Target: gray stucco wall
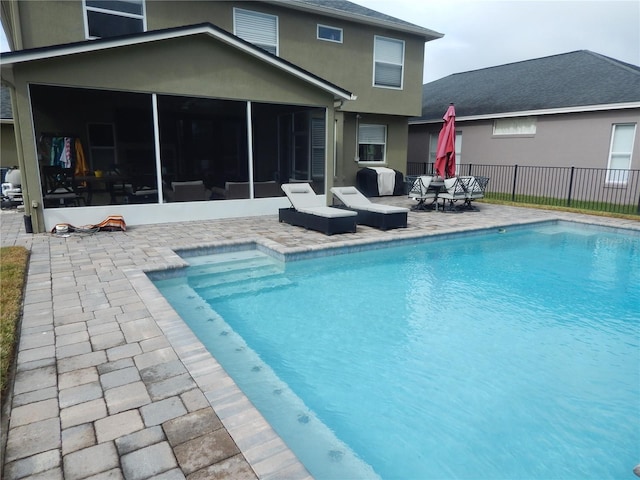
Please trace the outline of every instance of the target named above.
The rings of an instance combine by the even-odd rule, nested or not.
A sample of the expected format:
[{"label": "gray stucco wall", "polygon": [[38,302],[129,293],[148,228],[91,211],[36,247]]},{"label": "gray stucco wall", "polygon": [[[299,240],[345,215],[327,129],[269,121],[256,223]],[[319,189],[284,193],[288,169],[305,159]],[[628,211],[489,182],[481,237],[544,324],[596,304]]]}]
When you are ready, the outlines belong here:
[{"label": "gray stucco wall", "polygon": [[[607,168],[611,137],[612,125],[619,123],[640,123],[640,109],[536,116],[537,127],[536,134],[532,136],[493,136],[493,120],[461,121],[456,122],[456,130],[462,132],[462,156],[464,164],[514,165]],[[438,134],[441,124],[410,125],[408,162],[422,162],[427,157],[430,133]],[[637,128],[632,159],[632,169],[640,169],[640,124]]]}]

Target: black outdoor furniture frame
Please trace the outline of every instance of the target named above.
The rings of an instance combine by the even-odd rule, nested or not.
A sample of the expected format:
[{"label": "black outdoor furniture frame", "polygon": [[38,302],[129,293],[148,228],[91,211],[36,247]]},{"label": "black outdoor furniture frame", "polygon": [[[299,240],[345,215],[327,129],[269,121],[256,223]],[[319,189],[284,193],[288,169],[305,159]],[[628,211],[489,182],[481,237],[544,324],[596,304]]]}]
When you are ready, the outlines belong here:
[{"label": "black outdoor furniture frame", "polygon": [[328,217],[301,212],[292,207],[279,209],[279,221],[295,226],[299,226],[308,229],[318,231],[327,235],[331,235],[341,233],[356,233],[357,216],[337,217]]}]

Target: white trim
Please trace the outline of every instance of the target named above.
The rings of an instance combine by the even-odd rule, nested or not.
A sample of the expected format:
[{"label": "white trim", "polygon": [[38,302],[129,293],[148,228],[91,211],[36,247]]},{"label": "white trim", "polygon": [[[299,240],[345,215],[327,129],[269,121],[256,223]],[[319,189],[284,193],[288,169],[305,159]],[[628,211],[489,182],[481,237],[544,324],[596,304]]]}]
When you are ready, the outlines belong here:
[{"label": "white trim", "polygon": [[158,105],[157,93],[151,93],[153,121],[155,158],[156,170],[156,186],[158,193],[158,201],[160,204],[164,203],[163,192],[162,159],[161,161],[160,131],[159,123],[160,124]]},{"label": "white trim", "polygon": [[247,138],[248,158],[249,191],[249,198],[252,199],[254,198],[254,180],[253,161],[254,163],[253,154],[253,145],[252,114],[252,102],[247,100],[246,105]]},{"label": "white trim", "polygon": [[271,55],[259,47],[250,46],[234,36],[227,35],[222,32],[208,26],[199,26],[191,28],[167,31],[146,32],[135,38],[106,38],[96,41],[87,41],[76,44],[66,45],[54,48],[44,47],[42,49],[26,50],[10,53],[0,56],[0,66],[11,66],[15,64],[45,59],[57,58],[77,54],[106,50],[120,47],[146,44],[158,41],[180,38],[201,34],[206,34],[222,42],[286,72],[332,94],[337,98],[348,100],[354,100],[358,97],[351,93],[329,84]]},{"label": "white trim", "polygon": [[[495,113],[471,116],[466,116],[456,117],[456,122],[464,121],[483,120],[490,120],[502,118],[563,114],[576,113],[583,113],[612,110],[618,110],[640,108],[640,102],[625,102],[625,103],[590,105],[567,107],[522,111]],[[442,123],[441,118],[430,120],[409,120],[410,125]]]}]

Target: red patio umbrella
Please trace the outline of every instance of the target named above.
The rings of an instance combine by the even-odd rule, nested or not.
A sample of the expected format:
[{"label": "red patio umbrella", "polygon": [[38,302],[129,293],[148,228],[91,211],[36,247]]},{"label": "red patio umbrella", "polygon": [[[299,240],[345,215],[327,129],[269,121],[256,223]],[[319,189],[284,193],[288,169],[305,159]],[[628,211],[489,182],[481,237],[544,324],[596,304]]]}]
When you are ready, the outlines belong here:
[{"label": "red patio umbrella", "polygon": [[435,168],[436,174],[444,178],[449,178],[455,176],[455,172],[456,168],[455,163],[455,108],[451,103],[443,117],[444,124],[439,134],[436,156]]}]

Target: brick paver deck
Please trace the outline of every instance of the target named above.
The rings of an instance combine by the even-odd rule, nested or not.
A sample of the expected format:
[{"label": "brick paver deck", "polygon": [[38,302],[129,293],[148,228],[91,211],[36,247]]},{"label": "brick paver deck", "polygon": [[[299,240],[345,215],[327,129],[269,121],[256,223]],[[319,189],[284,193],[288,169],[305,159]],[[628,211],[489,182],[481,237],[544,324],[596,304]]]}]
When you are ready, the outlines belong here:
[{"label": "brick paver deck", "polygon": [[[22,245],[31,250],[15,379],[3,415],[2,435],[5,443],[3,478],[73,479],[200,479],[311,478],[308,472],[153,286],[144,272],[183,265],[175,249],[218,246],[254,240],[284,254],[334,246],[342,246],[495,227],[560,218],[640,230],[640,223],[636,221],[482,204],[479,211],[453,215],[439,212],[410,212],[408,228],[383,232],[360,225],[356,233],[330,236],[279,223],[276,216],[130,227],[126,232],[59,235],[25,233],[21,210],[1,211],[1,246]],[[386,197],[375,201],[410,206],[412,201],[404,197]]]}]

